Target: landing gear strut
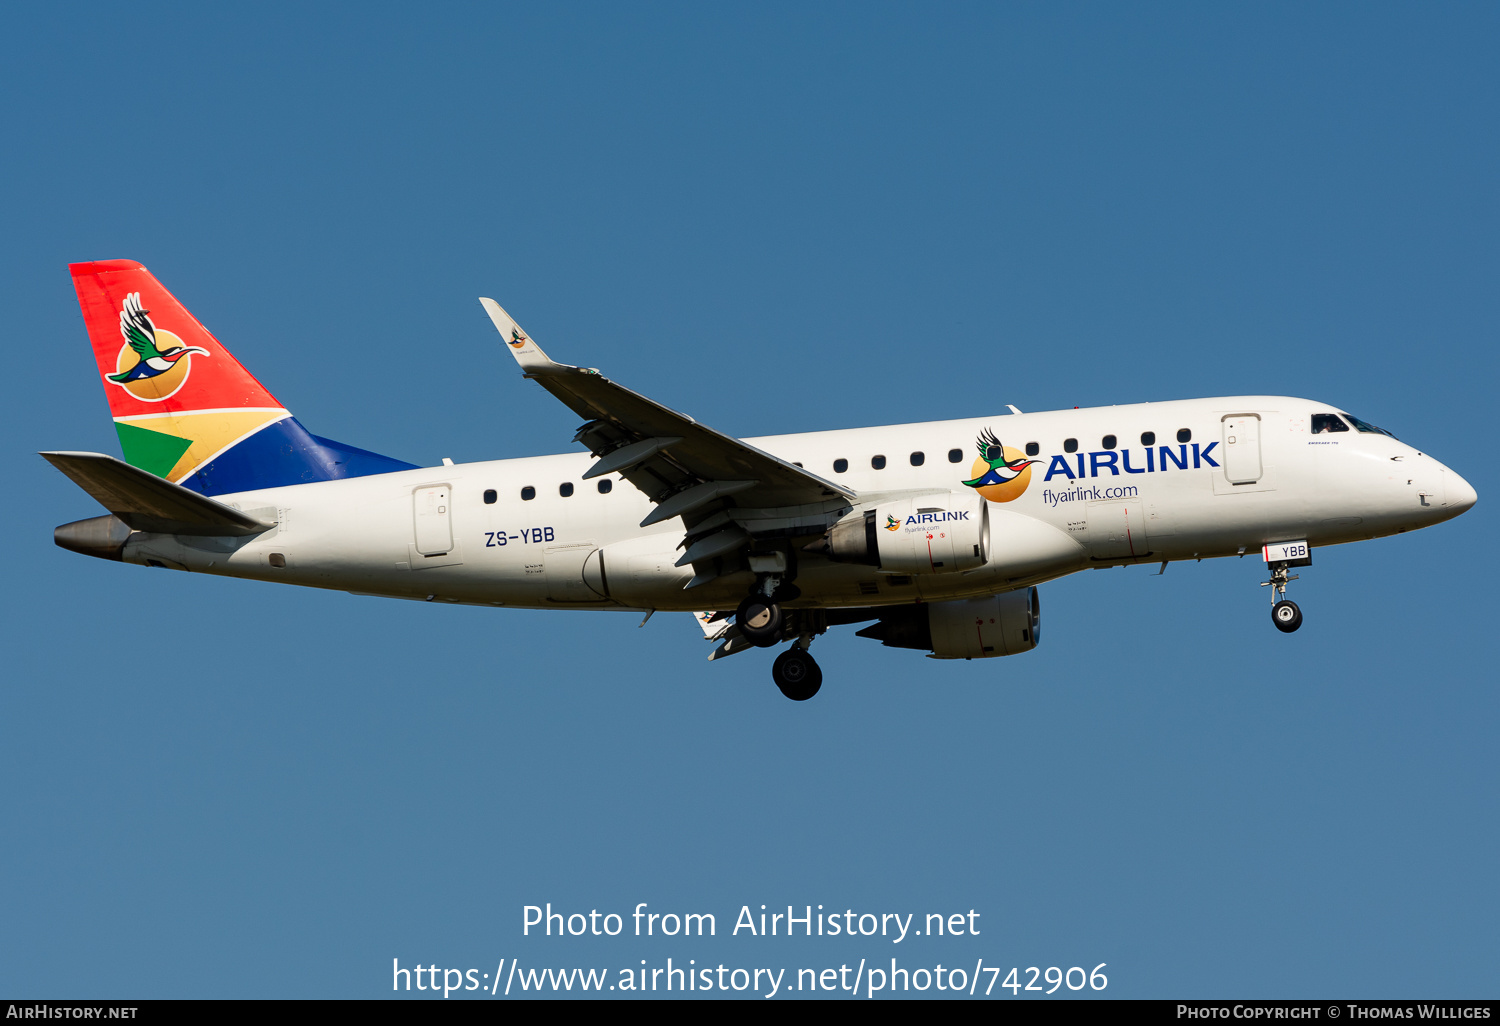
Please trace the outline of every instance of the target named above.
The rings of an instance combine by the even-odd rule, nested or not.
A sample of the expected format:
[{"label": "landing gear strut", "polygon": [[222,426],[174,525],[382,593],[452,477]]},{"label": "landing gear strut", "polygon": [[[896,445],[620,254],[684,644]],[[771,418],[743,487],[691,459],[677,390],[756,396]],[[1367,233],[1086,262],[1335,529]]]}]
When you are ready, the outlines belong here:
[{"label": "landing gear strut", "polygon": [[1289,575],[1287,563],[1274,563],[1271,579],[1260,586],[1273,587],[1272,621],[1275,627],[1285,633],[1293,633],[1302,625],[1303,616],[1298,606],[1293,602],[1285,598],[1286,587],[1289,581],[1298,579],[1297,575]]}]

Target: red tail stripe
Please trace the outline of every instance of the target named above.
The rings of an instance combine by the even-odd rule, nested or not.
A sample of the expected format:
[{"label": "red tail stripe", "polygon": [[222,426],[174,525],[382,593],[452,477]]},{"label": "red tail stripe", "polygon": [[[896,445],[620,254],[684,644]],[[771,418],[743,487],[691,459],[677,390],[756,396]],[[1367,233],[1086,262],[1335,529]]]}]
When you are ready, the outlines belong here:
[{"label": "red tail stripe", "polygon": [[[70,269],[112,415],[117,418],[196,410],[280,407],[279,403],[178,300],[139,263],[128,259],[71,264]],[[185,346],[205,348],[210,356],[195,358],[180,389],[169,398],[150,402],[107,380],[106,375],[117,373],[124,341],[120,332],[120,311],[128,294],[140,292],[141,301],[156,329],[173,332]]]}]

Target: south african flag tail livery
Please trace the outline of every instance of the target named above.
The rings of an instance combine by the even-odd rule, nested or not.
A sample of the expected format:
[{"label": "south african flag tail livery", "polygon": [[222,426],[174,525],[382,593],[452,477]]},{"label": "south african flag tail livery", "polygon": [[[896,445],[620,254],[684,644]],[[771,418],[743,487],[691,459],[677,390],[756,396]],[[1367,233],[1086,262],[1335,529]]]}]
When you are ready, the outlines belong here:
[{"label": "south african flag tail livery", "polygon": [[72,264],[70,269],[126,463],[205,495],[219,494],[408,469],[413,465],[310,434],[145,267],[134,261],[118,260]]}]

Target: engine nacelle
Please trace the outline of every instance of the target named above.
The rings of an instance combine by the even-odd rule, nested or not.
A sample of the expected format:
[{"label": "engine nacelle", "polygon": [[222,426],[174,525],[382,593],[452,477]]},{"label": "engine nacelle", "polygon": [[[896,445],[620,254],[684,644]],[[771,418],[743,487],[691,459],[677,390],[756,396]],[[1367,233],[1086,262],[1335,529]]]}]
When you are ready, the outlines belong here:
[{"label": "engine nacelle", "polygon": [[1038,644],[1040,619],[1038,590],[1033,587],[984,598],[902,606],[882,614],[880,622],[857,632],[858,636],[879,640],[886,646],[930,651],[933,659],[965,659],[999,657],[1032,650]]},{"label": "engine nacelle", "polygon": [[903,574],[952,573],[976,569],[988,562],[988,503],[975,493],[961,494],[946,492],[884,502],[835,524],[819,542],[807,547],[835,561],[877,566],[881,571]]}]

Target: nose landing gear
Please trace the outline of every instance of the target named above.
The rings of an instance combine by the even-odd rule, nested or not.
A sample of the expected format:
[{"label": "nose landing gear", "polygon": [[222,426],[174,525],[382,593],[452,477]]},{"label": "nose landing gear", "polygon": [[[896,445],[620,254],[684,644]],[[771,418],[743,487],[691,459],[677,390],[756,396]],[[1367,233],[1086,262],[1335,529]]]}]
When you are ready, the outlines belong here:
[{"label": "nose landing gear", "polygon": [[1298,606],[1293,602],[1285,598],[1286,586],[1292,580],[1298,579],[1298,575],[1289,575],[1287,562],[1273,564],[1271,580],[1260,583],[1273,588],[1272,620],[1275,627],[1285,633],[1292,633],[1299,629],[1303,621],[1303,616]]}]

